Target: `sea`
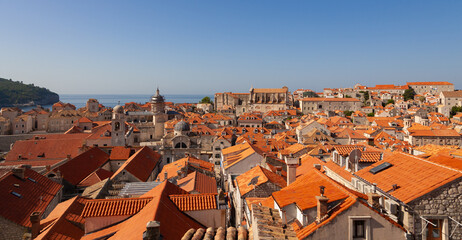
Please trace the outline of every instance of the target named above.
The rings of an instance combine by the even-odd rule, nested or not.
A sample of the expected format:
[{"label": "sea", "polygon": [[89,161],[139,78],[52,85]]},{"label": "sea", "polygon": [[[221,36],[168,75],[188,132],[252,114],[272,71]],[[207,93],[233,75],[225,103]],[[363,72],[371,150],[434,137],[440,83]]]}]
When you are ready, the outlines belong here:
[{"label": "sea", "polygon": [[[78,109],[86,106],[87,99],[93,98],[98,100],[98,102],[106,107],[113,107],[119,104],[124,105],[125,103],[134,102],[143,104],[149,101],[152,95],[136,94],[60,94],[60,101],[64,103],[69,103],[74,105]],[[166,102],[183,103],[198,103],[205,95],[189,95],[169,94],[165,94],[164,98]],[[34,106],[26,106],[21,108],[24,112],[36,107]],[[51,109],[51,105],[43,105],[42,107]],[[213,95],[211,95],[210,98],[213,99]]]}]

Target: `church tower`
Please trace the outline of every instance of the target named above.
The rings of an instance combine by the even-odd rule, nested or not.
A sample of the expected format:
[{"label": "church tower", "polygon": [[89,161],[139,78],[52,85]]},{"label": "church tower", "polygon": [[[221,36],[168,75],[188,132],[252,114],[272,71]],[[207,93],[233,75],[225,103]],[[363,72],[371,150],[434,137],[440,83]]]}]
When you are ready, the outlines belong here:
[{"label": "church tower", "polygon": [[165,112],[165,105],[163,96],[159,94],[159,90],[157,87],[156,93],[151,99],[151,110],[153,113],[154,135],[155,136],[153,136],[155,140],[159,140],[163,137],[164,133],[164,125],[165,123],[168,119],[167,115]]},{"label": "church tower", "polygon": [[111,145],[114,146],[125,146],[126,143],[125,138],[126,127],[125,126],[125,120],[123,107],[119,105],[118,105],[114,107],[113,112],[111,124],[112,125],[111,140]]}]

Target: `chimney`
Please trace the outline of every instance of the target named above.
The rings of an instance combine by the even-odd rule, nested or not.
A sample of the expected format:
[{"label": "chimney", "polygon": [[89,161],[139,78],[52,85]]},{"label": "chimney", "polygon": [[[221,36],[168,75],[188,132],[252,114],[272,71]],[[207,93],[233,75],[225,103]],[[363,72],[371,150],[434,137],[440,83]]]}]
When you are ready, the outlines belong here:
[{"label": "chimney", "polygon": [[149,221],[146,226],[146,230],[144,234],[143,235],[143,240],[156,240],[160,239],[160,222],[156,221]]},{"label": "chimney", "polygon": [[322,222],[327,214],[327,210],[328,210],[327,206],[328,198],[324,196],[324,191],[325,187],[324,186],[320,186],[320,191],[321,195],[320,196],[316,196],[317,202],[317,213],[316,222],[318,223]]},{"label": "chimney", "polygon": [[17,167],[17,168],[12,169],[12,171],[14,175],[15,176],[21,179],[24,179],[25,175],[25,168],[21,167]]},{"label": "chimney", "polygon": [[296,180],[296,170],[298,163],[298,158],[293,157],[293,156],[291,153],[290,155],[285,157],[285,161],[287,166],[287,185],[289,185]]},{"label": "chimney", "polygon": [[282,171],[282,166],[276,166],[276,174],[281,175]]},{"label": "chimney", "polygon": [[319,164],[314,164],[313,167],[318,170],[320,171],[321,169],[321,165]]},{"label": "chimney", "polygon": [[379,199],[380,201],[380,195],[376,193],[376,185],[374,182],[373,186],[373,190],[367,194],[368,198],[368,202],[370,206],[377,209],[380,208],[380,204]]},{"label": "chimney", "polygon": [[31,239],[34,239],[39,235],[40,231],[40,212],[33,212],[30,216],[30,221],[32,225],[31,228]]}]

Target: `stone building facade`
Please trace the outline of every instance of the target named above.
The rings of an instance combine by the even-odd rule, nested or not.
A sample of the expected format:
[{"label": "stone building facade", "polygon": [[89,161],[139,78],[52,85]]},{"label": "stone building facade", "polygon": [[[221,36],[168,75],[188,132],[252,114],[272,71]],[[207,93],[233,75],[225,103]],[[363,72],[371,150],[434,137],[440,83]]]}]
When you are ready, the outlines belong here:
[{"label": "stone building facade", "polygon": [[360,110],[362,103],[361,101],[355,98],[305,98],[300,101],[300,107],[303,114],[306,114],[314,112],[325,111],[333,111],[337,110],[346,111],[346,110],[351,111],[356,111]]},{"label": "stone building facade", "polygon": [[[427,239],[427,235],[433,232],[428,230],[432,230],[436,228],[441,228],[442,236],[442,240],[457,239],[462,239],[462,226],[457,224],[462,222],[462,177],[452,182],[408,203],[408,205],[417,215],[411,213],[405,214],[409,219],[407,223],[410,229],[415,229],[415,235],[416,239]],[[421,218],[421,217],[437,225],[437,227],[431,225]]]},{"label": "stone building facade", "polygon": [[216,93],[214,97],[214,106],[216,111],[232,108],[238,116],[246,112],[257,111],[263,113],[270,112],[268,111],[287,110],[292,104],[292,97],[289,92],[287,87],[277,88],[254,88],[252,87],[248,93],[233,93],[229,92],[221,93]]},{"label": "stone building facade", "polygon": [[439,94],[443,91],[454,91],[454,84],[447,82],[407,82],[407,86],[408,86],[413,89],[416,93],[421,95],[425,93],[430,93],[434,95],[438,95]]}]

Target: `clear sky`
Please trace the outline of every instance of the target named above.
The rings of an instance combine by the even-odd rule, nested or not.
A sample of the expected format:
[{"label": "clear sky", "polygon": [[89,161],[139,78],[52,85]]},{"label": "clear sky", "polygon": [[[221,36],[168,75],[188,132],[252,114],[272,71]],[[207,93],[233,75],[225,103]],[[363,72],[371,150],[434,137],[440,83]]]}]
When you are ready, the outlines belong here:
[{"label": "clear sky", "polygon": [[43,1],[0,0],[0,77],[36,84],[61,94],[77,93],[102,94],[153,94],[158,85],[164,94],[210,94],[223,91],[248,92],[251,86],[259,88],[288,86],[290,90],[305,88],[320,90],[326,87],[351,87],[357,82],[365,85],[386,84],[403,84],[407,81],[449,81],[462,89],[462,1],[455,0],[441,1],[373,1],[369,0],[339,1],[328,0],[310,1],[129,1],[73,1],[69,0]]}]

